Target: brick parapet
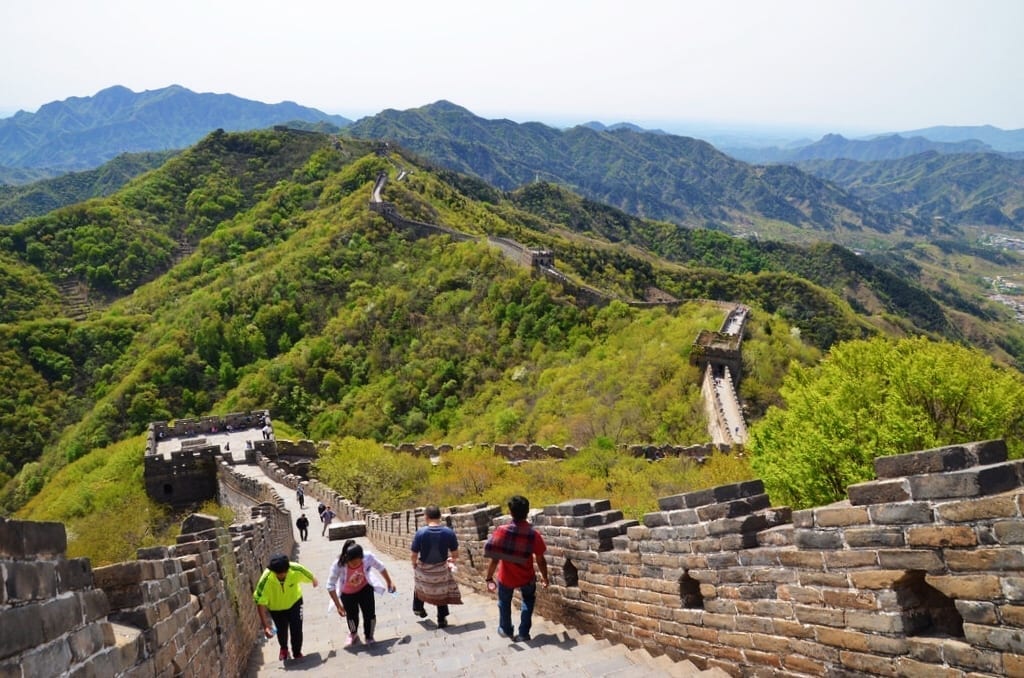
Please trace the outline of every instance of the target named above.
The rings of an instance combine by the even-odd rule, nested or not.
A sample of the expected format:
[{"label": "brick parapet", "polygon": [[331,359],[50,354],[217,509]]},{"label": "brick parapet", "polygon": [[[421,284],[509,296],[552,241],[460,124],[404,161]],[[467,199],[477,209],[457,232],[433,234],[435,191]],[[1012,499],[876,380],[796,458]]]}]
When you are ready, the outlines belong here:
[{"label": "brick parapet", "polygon": [[[636,444],[620,445],[619,450],[636,457],[643,457],[651,460],[668,457],[684,457],[698,460],[702,460],[716,453],[727,453],[731,451],[730,446],[710,443],[683,446],[667,444]],[[521,443],[480,443],[469,447],[491,450],[508,461],[521,461],[535,459],[563,459],[572,457],[578,452],[577,448],[571,445],[562,446]],[[461,450],[463,446],[444,443],[407,443],[395,445],[389,444],[382,445],[386,449],[421,457],[436,458],[454,450]]]},{"label": "brick parapet", "polygon": [[193,514],[184,524],[176,545],[139,549],[137,560],[92,569],[87,558],[66,559],[66,532],[62,524],[0,520],[0,675],[21,678],[63,675],[88,676],[237,676],[243,672],[260,629],[251,590],[276,546],[272,523],[264,518],[227,529],[214,517]]},{"label": "brick parapet", "polygon": [[[627,520],[604,499],[579,499],[535,510],[531,520],[545,538],[551,586],[538,595],[538,613],[611,641],[721,669],[736,676],[899,675],[995,676],[1022,675],[1024,643],[1024,497],[1021,462],[1007,462],[1004,441],[984,441],[878,460],[879,483],[906,488],[905,496],[894,499],[890,490],[871,492],[852,486],[849,501],[798,511],[772,505],[758,480],[661,498],[658,510],[637,521]],[[480,590],[487,561],[482,555],[487,533],[509,519],[495,505],[446,508],[445,516],[459,536],[463,563],[457,575],[462,585]],[[422,510],[377,515],[347,504],[348,516],[366,520],[367,534],[381,550],[403,557],[422,517]]]}]

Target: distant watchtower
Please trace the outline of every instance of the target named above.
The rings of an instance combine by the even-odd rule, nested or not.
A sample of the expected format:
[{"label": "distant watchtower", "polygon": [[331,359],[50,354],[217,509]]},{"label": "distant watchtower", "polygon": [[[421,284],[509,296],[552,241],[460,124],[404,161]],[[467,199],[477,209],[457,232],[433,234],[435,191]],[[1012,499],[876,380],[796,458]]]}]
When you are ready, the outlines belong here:
[{"label": "distant watchtower", "polygon": [[710,365],[715,376],[722,376],[726,367],[731,372],[734,383],[738,384],[742,374],[742,360],[740,348],[742,340],[742,335],[733,335],[707,330],[702,330],[693,344],[690,355],[690,364],[697,366],[701,373]]},{"label": "distant watchtower", "polygon": [[555,265],[555,259],[553,251],[549,250],[545,250],[523,249],[523,265],[530,267],[553,268]]},{"label": "distant watchtower", "polygon": [[163,421],[152,422],[149,426],[149,433],[144,459],[144,478],[147,494],[155,501],[170,505],[176,509],[187,508],[218,497],[219,492],[218,469],[221,463],[255,463],[257,450],[266,452],[276,446],[270,426],[269,411],[261,410],[192,419],[178,419],[173,424]]}]

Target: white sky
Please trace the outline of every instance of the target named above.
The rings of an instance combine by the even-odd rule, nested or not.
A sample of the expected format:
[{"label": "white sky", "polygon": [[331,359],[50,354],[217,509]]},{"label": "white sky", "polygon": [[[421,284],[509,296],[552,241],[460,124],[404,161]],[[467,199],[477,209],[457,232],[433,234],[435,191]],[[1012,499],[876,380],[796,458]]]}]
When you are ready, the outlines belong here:
[{"label": "white sky", "polygon": [[624,121],[672,130],[674,121],[799,128],[846,133],[897,131],[937,125],[991,124],[1006,129],[1024,128],[1024,0],[512,0],[507,2],[403,0],[175,0],[1,0],[0,5],[0,117],[72,96],[89,96],[116,83],[138,92],[178,84],[198,92],[228,93],[269,103],[288,100],[355,119],[389,108],[408,109],[446,98],[480,116],[563,125],[598,120],[607,124]]}]

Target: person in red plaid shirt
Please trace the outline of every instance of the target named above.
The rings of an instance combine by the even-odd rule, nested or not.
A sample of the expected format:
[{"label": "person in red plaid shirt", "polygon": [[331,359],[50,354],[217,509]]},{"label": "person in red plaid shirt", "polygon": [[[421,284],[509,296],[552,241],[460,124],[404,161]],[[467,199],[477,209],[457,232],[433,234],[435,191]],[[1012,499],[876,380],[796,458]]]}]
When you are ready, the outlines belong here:
[{"label": "person in red plaid shirt", "polygon": [[[508,506],[513,522],[498,527],[486,542],[484,554],[490,561],[486,575],[488,591],[497,592],[499,615],[498,634],[503,637],[512,637],[515,642],[529,641],[537,586],[534,562],[541,575],[543,585],[546,589],[549,584],[545,553],[546,545],[542,537],[527,520],[529,513],[529,501],[520,494],[509,499]],[[522,599],[520,621],[518,632],[514,637],[511,616],[511,604],[514,592],[518,587]]]}]

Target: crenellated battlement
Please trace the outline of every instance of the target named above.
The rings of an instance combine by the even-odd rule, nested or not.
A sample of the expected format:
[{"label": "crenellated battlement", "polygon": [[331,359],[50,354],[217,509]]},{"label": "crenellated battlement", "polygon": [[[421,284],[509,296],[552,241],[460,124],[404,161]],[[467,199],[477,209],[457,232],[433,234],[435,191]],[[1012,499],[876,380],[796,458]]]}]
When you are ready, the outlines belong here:
[{"label": "crenellated battlement", "polygon": [[180,419],[171,424],[161,420],[150,424],[144,456],[144,475],[147,494],[157,501],[181,510],[218,497],[217,468],[221,462],[235,463],[239,460],[254,461],[257,453],[276,453],[276,441],[263,434],[263,427],[270,427],[269,411],[260,410],[194,419]]},{"label": "crenellated battlement", "polygon": [[[667,457],[685,457],[700,461],[716,453],[729,453],[732,446],[710,443],[683,446],[667,444],[634,444],[618,446],[621,453],[652,460]],[[519,443],[480,443],[470,446],[489,450],[510,462],[545,459],[563,459],[571,457],[577,453],[578,449],[571,445],[562,446]],[[384,444],[385,449],[421,457],[436,458],[463,446],[442,443],[438,444],[426,443],[402,443],[398,445]]]}]

